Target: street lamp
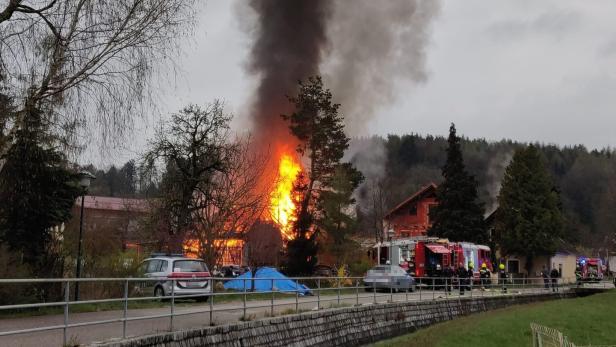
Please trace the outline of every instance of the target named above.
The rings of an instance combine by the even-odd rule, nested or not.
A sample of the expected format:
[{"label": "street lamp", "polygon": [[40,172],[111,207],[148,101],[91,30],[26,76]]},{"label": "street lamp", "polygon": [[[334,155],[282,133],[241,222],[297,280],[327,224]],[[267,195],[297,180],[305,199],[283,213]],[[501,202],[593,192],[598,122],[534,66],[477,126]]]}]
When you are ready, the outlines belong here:
[{"label": "street lamp", "polygon": [[[81,274],[81,266],[82,260],[81,260],[83,237],[83,223],[84,205],[85,195],[90,185],[92,179],[96,178],[94,175],[87,171],[82,171],[78,174],[79,178],[79,185],[82,189],[81,203],[80,220],[79,234],[78,249],[76,271],[76,279],[80,278]],[[79,301],[79,281],[75,281],[75,301]]]}]

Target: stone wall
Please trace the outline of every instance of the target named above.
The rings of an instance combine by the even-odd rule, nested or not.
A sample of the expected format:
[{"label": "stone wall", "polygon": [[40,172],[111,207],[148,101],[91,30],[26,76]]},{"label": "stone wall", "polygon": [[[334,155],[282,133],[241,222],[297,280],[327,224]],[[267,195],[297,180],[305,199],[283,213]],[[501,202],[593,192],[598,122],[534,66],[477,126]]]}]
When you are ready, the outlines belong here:
[{"label": "stone wall", "polygon": [[351,346],[364,344],[411,332],[419,328],[465,315],[501,308],[512,305],[571,297],[574,293],[546,293],[542,294],[512,295],[500,297],[470,298],[413,302],[400,302],[324,310],[316,312],[306,313],[212,327],[152,335],[113,342],[91,344],[92,347],[148,347],[152,346],[176,347],[219,346],[223,347],[264,346]]}]

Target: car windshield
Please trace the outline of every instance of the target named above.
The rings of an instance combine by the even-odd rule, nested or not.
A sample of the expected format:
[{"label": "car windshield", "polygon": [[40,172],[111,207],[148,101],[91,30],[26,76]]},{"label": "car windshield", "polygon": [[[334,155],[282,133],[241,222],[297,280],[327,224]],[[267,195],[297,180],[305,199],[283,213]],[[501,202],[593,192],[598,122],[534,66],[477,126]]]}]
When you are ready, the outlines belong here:
[{"label": "car windshield", "polygon": [[193,260],[179,260],[174,262],[173,268],[174,272],[206,272],[208,271],[207,267],[203,261]]}]

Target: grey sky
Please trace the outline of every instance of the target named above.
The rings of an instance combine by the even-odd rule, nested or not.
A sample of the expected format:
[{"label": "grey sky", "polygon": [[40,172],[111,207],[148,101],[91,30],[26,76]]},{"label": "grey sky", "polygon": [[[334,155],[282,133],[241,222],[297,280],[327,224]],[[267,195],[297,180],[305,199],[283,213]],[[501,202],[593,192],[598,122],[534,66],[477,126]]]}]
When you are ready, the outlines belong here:
[{"label": "grey sky", "polygon": [[[427,51],[428,80],[423,84],[403,83],[398,85],[395,100],[390,106],[378,110],[378,116],[367,126],[368,134],[411,133],[445,135],[450,122],[455,122],[460,133],[472,138],[479,137],[495,140],[506,138],[521,141],[535,141],[568,145],[581,143],[591,148],[616,146],[616,33],[616,1],[516,0],[503,1],[457,0],[444,0],[439,15],[432,25],[432,39]],[[247,18],[239,18],[235,1],[209,0],[203,10],[194,40],[186,43],[179,73],[174,82],[163,88],[160,109],[162,115],[176,110],[186,103],[205,103],[215,98],[225,99],[230,112],[236,113],[235,129],[240,130],[255,82],[244,72],[250,42],[241,28]],[[117,151],[122,159],[132,158],[152,132],[151,124],[138,126],[132,141]],[[118,156],[104,160],[100,164],[118,163]]]}]

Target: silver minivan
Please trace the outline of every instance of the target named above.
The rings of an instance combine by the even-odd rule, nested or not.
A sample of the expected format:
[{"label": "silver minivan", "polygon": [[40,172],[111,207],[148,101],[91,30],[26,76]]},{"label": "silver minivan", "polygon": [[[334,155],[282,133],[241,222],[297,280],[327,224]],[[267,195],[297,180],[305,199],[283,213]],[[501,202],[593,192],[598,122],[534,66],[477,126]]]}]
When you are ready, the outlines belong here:
[{"label": "silver minivan", "polygon": [[139,269],[139,274],[144,277],[158,279],[158,281],[151,281],[146,285],[152,289],[154,296],[163,298],[169,296],[195,295],[202,294],[202,296],[194,296],[193,298],[199,301],[207,301],[212,291],[211,276],[208,268],[204,261],[200,259],[188,258],[181,255],[155,255],[143,261]]},{"label": "silver minivan", "polygon": [[395,265],[378,265],[369,270],[363,280],[366,292],[367,291],[387,289],[395,291],[415,291],[416,287],[415,279],[399,266]]}]

